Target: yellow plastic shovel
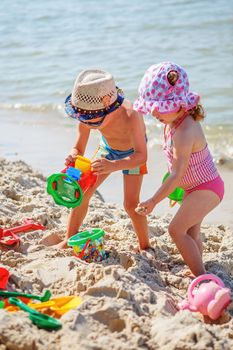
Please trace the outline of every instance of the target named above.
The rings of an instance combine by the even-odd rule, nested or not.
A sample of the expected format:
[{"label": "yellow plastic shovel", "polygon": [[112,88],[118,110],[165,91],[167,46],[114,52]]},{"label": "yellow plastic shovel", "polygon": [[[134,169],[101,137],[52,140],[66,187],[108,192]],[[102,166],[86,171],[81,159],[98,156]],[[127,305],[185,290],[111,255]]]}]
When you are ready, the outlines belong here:
[{"label": "yellow plastic shovel", "polygon": [[[37,303],[28,303],[28,306],[34,309],[43,313],[49,314],[53,314],[55,317],[59,317],[69,310],[77,307],[82,303],[82,299],[80,297],[76,296],[61,296],[63,297],[58,297],[45,302]],[[10,312],[19,311],[19,307],[10,306],[5,309]]]}]

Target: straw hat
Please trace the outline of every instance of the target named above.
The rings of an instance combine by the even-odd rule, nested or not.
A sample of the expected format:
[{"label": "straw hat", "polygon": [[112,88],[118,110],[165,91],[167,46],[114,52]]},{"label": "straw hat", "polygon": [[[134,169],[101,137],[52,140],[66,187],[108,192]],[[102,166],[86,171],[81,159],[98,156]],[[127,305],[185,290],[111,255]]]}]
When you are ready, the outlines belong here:
[{"label": "straw hat", "polygon": [[85,110],[99,110],[105,108],[104,99],[108,98],[109,105],[115,102],[117,98],[117,91],[114,80],[111,74],[107,72],[101,70],[95,69],[82,71],[79,75],[76,80],[73,88],[71,101],[75,107]]},{"label": "straw hat", "polygon": [[66,106],[66,113],[70,116],[74,118],[78,118],[83,115],[87,116],[91,119],[98,116],[99,114],[104,115],[110,110],[111,112],[120,106],[123,101],[123,96],[121,90],[116,87],[115,82],[111,74],[105,71],[97,69],[89,69],[81,72],[78,76],[73,87],[72,94],[68,96],[65,102]]}]

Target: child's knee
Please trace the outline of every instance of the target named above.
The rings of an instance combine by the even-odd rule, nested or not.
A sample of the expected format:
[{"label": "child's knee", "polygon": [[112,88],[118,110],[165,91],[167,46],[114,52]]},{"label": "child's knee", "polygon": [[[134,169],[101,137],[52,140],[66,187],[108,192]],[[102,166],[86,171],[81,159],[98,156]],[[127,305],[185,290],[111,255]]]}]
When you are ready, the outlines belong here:
[{"label": "child's knee", "polygon": [[128,215],[132,216],[130,215],[135,215],[136,213],[135,214],[135,209],[137,206],[138,202],[136,203],[137,202],[130,200],[126,200],[128,201],[124,201],[124,207],[125,211],[129,214]]},{"label": "child's knee", "polygon": [[179,228],[175,223],[171,222],[169,225],[168,230],[169,234],[172,238],[176,238],[180,233],[180,229]]},{"label": "child's knee", "polygon": [[89,188],[83,195],[83,202],[89,204],[89,203],[93,196],[95,192],[96,191],[92,188]]}]

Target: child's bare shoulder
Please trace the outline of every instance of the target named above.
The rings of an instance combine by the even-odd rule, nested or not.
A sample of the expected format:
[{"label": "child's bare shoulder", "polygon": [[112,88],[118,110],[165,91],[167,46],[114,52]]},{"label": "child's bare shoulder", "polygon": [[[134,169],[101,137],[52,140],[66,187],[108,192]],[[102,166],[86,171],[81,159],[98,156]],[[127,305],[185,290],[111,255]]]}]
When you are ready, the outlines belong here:
[{"label": "child's bare shoulder", "polygon": [[125,109],[129,110],[127,109],[132,110],[133,108],[133,104],[130,102],[132,101],[130,101],[126,99],[125,99],[122,105],[124,108],[125,106]]},{"label": "child's bare shoulder", "polygon": [[143,119],[142,115],[138,112],[133,109],[133,105],[129,100],[125,100],[123,105],[122,105],[125,110],[125,111],[127,115],[127,117],[128,117],[132,120],[139,119]]},{"label": "child's bare shoulder", "polygon": [[194,138],[195,130],[198,126],[196,121],[191,117],[189,118],[190,117],[186,118],[185,119],[176,130],[175,134],[174,135],[174,140],[183,138],[183,140],[188,139],[191,141]]}]

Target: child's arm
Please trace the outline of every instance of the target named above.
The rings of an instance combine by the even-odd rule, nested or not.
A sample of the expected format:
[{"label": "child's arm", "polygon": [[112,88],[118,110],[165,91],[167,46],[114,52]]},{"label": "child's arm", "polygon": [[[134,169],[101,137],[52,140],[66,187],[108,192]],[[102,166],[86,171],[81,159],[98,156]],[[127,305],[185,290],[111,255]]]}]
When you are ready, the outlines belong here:
[{"label": "child's arm", "polygon": [[73,147],[70,152],[70,154],[66,157],[65,161],[65,165],[67,165],[67,166],[74,161],[77,155],[83,155],[85,152],[86,147],[89,137],[90,133],[90,129],[87,128],[84,124],[80,123],[79,123],[77,127],[77,134],[75,142]]},{"label": "child's arm", "polygon": [[129,116],[129,122],[130,132],[132,137],[134,152],[133,154],[123,159],[119,160],[112,160],[110,161],[106,159],[100,159],[96,160],[92,163],[94,171],[95,171],[99,174],[109,173],[115,171],[126,169],[131,169],[146,163],[147,159],[147,149],[145,135],[145,127],[144,123],[143,118],[140,114],[135,111],[131,111],[131,113]]},{"label": "child's arm", "polygon": [[171,173],[164,183],[160,187],[150,199],[144,202],[138,204],[138,208],[135,210],[142,215],[147,215],[152,212],[152,211],[156,205],[174,191],[177,186],[179,186],[181,180],[188,166],[189,161],[191,154],[193,146],[193,135],[188,131],[184,131],[181,133],[177,131],[173,139],[173,161]]}]

